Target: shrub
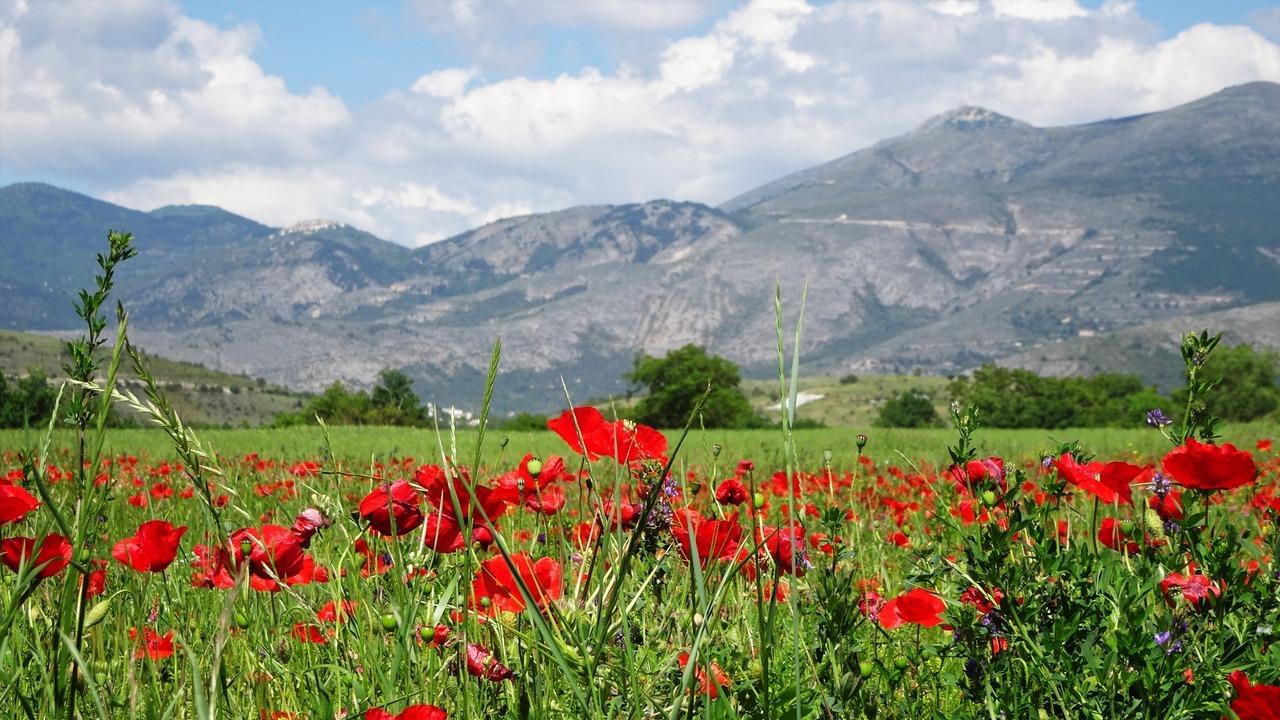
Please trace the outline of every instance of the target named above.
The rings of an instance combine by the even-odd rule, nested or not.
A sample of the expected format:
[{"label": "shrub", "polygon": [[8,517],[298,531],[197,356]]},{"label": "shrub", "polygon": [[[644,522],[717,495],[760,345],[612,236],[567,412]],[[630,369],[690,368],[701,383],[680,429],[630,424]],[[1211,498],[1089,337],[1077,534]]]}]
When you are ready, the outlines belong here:
[{"label": "shrub", "polygon": [[939,426],[940,420],[930,396],[917,389],[913,389],[905,392],[895,392],[880,408],[875,425],[881,427],[915,428]]}]

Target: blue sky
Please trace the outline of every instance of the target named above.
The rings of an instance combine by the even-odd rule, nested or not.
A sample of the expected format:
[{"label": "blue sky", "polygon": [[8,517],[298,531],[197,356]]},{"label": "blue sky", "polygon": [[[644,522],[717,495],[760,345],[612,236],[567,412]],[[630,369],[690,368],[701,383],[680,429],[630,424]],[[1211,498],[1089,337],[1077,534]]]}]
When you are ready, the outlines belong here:
[{"label": "blue sky", "polygon": [[[223,27],[251,21],[261,29],[264,41],[254,56],[268,72],[280,75],[297,92],[319,84],[356,105],[372,101],[430,71],[466,64],[469,60],[443,36],[431,34],[412,17],[411,7],[401,0],[366,2],[341,0],[188,0],[181,4],[186,13]],[[614,71],[621,57],[611,49],[614,32],[587,25],[575,27],[549,23],[523,29],[537,38],[540,48],[538,61],[520,69],[522,74],[543,79],[577,71],[584,65],[607,71]],[[1248,24],[1252,13],[1277,6],[1268,0],[1138,0],[1138,12],[1158,26],[1162,36],[1169,37],[1197,23]],[[735,6],[726,2],[709,2],[705,15],[683,27],[663,29],[663,37],[676,39],[702,33]],[[1105,0],[1082,0],[1080,5],[1097,10]]]},{"label": "blue sky", "polygon": [[909,131],[932,116],[962,104],[981,105],[1042,127],[1163,110],[1247,81],[1280,81],[1280,5],[1253,0],[835,0],[437,0],[430,2],[363,2],[328,0],[0,0],[0,182],[47,181],[140,210],[183,203],[213,204],[278,227],[317,217],[339,220],[408,246],[429,243],[500,218],[573,206],[667,198],[718,204],[764,183]]}]

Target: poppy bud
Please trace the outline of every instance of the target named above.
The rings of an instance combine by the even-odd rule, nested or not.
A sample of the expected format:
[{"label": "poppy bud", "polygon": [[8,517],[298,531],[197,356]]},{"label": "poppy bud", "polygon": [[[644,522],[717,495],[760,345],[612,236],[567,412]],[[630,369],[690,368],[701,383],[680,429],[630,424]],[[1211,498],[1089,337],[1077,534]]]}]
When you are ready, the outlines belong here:
[{"label": "poppy bud", "polygon": [[529,460],[526,465],[526,469],[529,475],[534,478],[538,477],[542,470],[543,466],[541,459],[534,457]]},{"label": "poppy bud", "polygon": [[867,443],[869,438],[866,434],[859,434],[856,438],[857,447],[860,453],[864,449]]},{"label": "poppy bud", "polygon": [[250,618],[244,613],[240,611],[236,611],[234,614],[233,619],[237,627],[241,629],[247,629],[250,625]]},{"label": "poppy bud", "polygon": [[761,492],[757,492],[753,494],[753,505],[754,509],[759,510],[763,508],[765,504],[765,496]]},{"label": "poppy bud", "polygon": [[103,620],[106,616],[110,609],[110,596],[94,605],[86,614],[84,627],[86,630],[94,626]]},{"label": "poppy bud", "polygon": [[510,439],[508,435],[503,435],[499,442],[501,448],[505,448],[508,444]]},{"label": "poppy bud", "polygon": [[985,505],[989,507],[994,507],[997,503],[998,499],[994,491],[990,490],[987,490],[982,493],[982,500]]}]

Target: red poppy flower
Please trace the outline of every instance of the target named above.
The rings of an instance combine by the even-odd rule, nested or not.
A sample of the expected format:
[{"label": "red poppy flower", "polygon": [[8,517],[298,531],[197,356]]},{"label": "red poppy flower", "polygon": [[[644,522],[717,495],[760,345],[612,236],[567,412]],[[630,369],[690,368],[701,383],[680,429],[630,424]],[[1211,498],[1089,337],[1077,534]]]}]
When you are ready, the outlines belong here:
[{"label": "red poppy flower", "polygon": [[738,505],[746,503],[749,498],[749,492],[745,485],[736,477],[730,477],[721,482],[716,489],[715,495],[717,502],[723,505]]},{"label": "red poppy flower", "polygon": [[1222,594],[1222,587],[1220,583],[1196,571],[1194,566],[1190,566],[1187,575],[1174,572],[1169,573],[1160,583],[1159,587],[1166,601],[1170,606],[1174,605],[1176,598],[1181,597],[1197,609],[1201,609]]},{"label": "red poppy flower", "polygon": [[436,552],[448,554],[462,550],[466,545],[461,529],[451,515],[446,515],[440,512],[433,512],[426,517],[426,521],[420,533],[424,544]]},{"label": "red poppy flower", "polygon": [[[487,599],[490,613],[498,611],[521,612],[526,608],[526,604],[514,574],[502,556],[495,556],[483,562],[472,584],[473,601],[482,605],[482,599]],[[538,608],[545,608],[550,602],[561,598],[563,591],[563,578],[561,564],[546,556],[535,561],[526,553],[519,553],[511,556],[511,561]]]},{"label": "red poppy flower", "polygon": [[1148,499],[1148,506],[1155,510],[1162,520],[1181,521],[1184,517],[1182,502],[1182,492],[1173,488],[1162,498],[1156,495],[1151,495]]},{"label": "red poppy flower", "polygon": [[806,535],[803,527],[797,525],[789,529],[773,528],[766,526],[762,528],[763,544],[777,566],[781,571],[801,578],[812,566],[806,550]]},{"label": "red poppy flower", "polygon": [[442,709],[436,706],[427,704],[418,704],[407,707],[396,715],[386,710],[376,708],[368,710],[364,716],[366,720],[447,720],[447,713]]},{"label": "red poppy flower", "polygon": [[1132,555],[1141,553],[1141,546],[1129,538],[1119,523],[1113,517],[1106,517],[1101,522],[1097,534],[1098,541],[1112,550]]},{"label": "red poppy flower", "polygon": [[965,604],[971,605],[982,615],[988,614],[1002,602],[1004,596],[1000,588],[994,588],[985,593],[976,587],[970,587],[961,594],[959,600]]},{"label": "red poppy flower", "polygon": [[878,620],[885,629],[893,629],[904,624],[915,624],[924,627],[935,627],[943,622],[941,614],[945,609],[945,604],[939,596],[923,588],[915,588],[886,602],[879,612]]},{"label": "red poppy flower", "polygon": [[339,604],[331,600],[324,605],[317,613],[317,620],[321,622],[337,623],[346,621],[354,612],[356,608],[356,602],[349,600],[341,600]]},{"label": "red poppy flower", "polygon": [[496,683],[514,678],[515,674],[512,670],[496,660],[491,652],[479,644],[469,643],[466,647],[465,654],[466,668],[468,673],[476,677],[486,679]]},{"label": "red poppy flower", "polygon": [[576,407],[547,422],[548,428],[555,432],[576,452],[585,456],[591,461],[603,456],[611,457],[622,464],[649,459],[663,459],[667,450],[667,441],[660,431],[628,420],[607,421],[599,410],[593,407]]},{"label": "red poppy flower", "polygon": [[1109,504],[1118,502],[1132,506],[1132,492],[1131,485],[1143,474],[1149,471],[1151,467],[1142,467],[1122,462],[1103,463],[1095,461],[1080,465],[1069,453],[1065,453],[1053,463],[1061,476],[1070,483],[1095,496],[1102,502]]},{"label": "red poppy flower", "polygon": [[[142,633],[142,640],[135,654],[136,659],[146,659],[157,660],[172,657],[174,651],[173,630],[159,636],[152,628],[145,628]],[[129,628],[129,638],[137,642],[139,633],[136,628]]]},{"label": "red poppy flower", "polygon": [[1227,677],[1236,695],[1229,708],[1239,720],[1280,720],[1280,686],[1253,684],[1244,672],[1236,670]]},{"label": "red poppy flower", "polygon": [[358,509],[360,516],[369,523],[370,528],[384,536],[397,536],[406,534],[422,524],[424,516],[420,508],[422,498],[408,482],[403,480],[374,488],[361,502]]},{"label": "red poppy flower", "polygon": [[313,624],[308,624],[298,623],[293,626],[293,635],[300,643],[307,644],[327,644],[327,638],[319,627]]},{"label": "red poppy flower", "polygon": [[988,481],[999,487],[1001,492],[1007,491],[1008,487],[1003,460],[997,456],[984,459],[969,460],[963,467],[957,466],[951,466],[948,472],[958,488],[964,488],[971,492],[981,491]]},{"label": "red poppy flower", "polygon": [[73,549],[69,540],[60,534],[51,534],[44,537],[39,543],[38,549],[36,538],[17,536],[0,540],[0,561],[16,573],[24,563],[39,567],[38,576],[42,578],[54,576],[63,570],[71,561]]},{"label": "red poppy flower", "polygon": [[705,569],[709,561],[732,559],[738,552],[742,535],[742,528],[738,522],[737,513],[733,513],[723,520],[705,519],[694,510],[681,508],[674,513],[671,529],[673,535],[679,544],[682,556],[688,561],[693,557],[693,546],[695,542],[699,565]]},{"label": "red poppy flower", "polygon": [[36,509],[42,503],[21,486],[11,484],[6,481],[0,481],[0,525],[20,521],[29,513]]},{"label": "red poppy flower", "polygon": [[[711,674],[707,674],[701,666],[695,666],[695,677],[698,682],[700,690],[703,694],[713,699],[718,697],[720,689],[729,687],[732,683],[730,678],[717,663],[709,663]],[[690,656],[688,652],[681,652],[678,657],[680,667],[683,671],[688,665]]]},{"label": "red poppy flower", "polygon": [[251,583],[255,589],[273,591],[279,589],[276,580],[283,581],[306,570],[306,550],[314,533],[329,522],[320,512],[309,508],[298,515],[292,527],[286,528],[276,525],[264,525],[260,528],[242,528],[232,533],[228,541],[229,548],[220,549],[218,557],[222,566],[240,567],[248,562]]},{"label": "red poppy flower", "polygon": [[1232,489],[1253,483],[1258,473],[1257,467],[1250,453],[1239,449],[1229,443],[1220,446],[1199,443],[1193,438],[1188,438],[1185,445],[1176,448],[1163,457],[1163,469],[1174,481],[1184,487],[1208,491]]},{"label": "red poppy flower", "polygon": [[186,525],[176,528],[166,521],[160,520],[151,520],[143,523],[133,536],[122,539],[113,546],[112,554],[118,561],[140,572],[162,572],[175,560],[181,538],[187,530]]}]

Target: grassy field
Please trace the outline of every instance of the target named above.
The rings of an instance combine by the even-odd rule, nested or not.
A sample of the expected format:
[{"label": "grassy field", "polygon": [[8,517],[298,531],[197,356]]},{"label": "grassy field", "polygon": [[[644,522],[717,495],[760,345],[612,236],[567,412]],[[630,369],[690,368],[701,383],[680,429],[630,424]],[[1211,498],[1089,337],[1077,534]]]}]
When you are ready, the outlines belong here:
[{"label": "grassy field", "polygon": [[[268,422],[278,413],[295,411],[301,408],[305,394],[267,384],[246,376],[224,373],[195,364],[148,356],[149,367],[165,389],[175,408],[186,422],[201,426],[256,426]],[[66,357],[64,343],[58,338],[34,334],[0,330],[0,372],[8,376],[23,375],[36,368],[55,381],[65,376],[62,367]],[[140,391],[136,379],[126,363],[121,373],[122,385],[136,392]]]},{"label": "grassy field", "polygon": [[[833,453],[833,468],[849,467],[856,457],[856,434],[865,433],[870,437],[864,454],[879,462],[901,463],[904,456],[913,462],[941,463],[946,460],[945,446],[955,441],[950,428],[926,429],[853,428],[795,430],[795,440],[799,457],[810,469],[820,466],[825,449]],[[1156,431],[1145,429],[1086,428],[1053,430],[979,430],[976,441],[990,454],[1023,461],[1038,458],[1040,452],[1065,441],[1078,440],[1089,451],[1101,457],[1151,457],[1167,448],[1167,442]],[[456,439],[457,457],[471,459],[477,434],[472,430],[459,430],[453,439],[445,429],[438,437],[434,430],[388,427],[334,427],[329,429],[334,452],[339,458],[354,461],[408,455],[427,461],[438,459],[442,445],[450,455]],[[205,429],[197,432],[200,438],[222,455],[235,458],[250,453],[278,459],[320,457],[324,451],[324,438],[318,426],[281,429]],[[749,458],[764,466],[777,467],[782,463],[782,434],[776,430],[694,430],[690,434],[680,455],[684,462],[706,468],[714,464],[714,445],[720,445],[722,458]],[[541,455],[565,454],[564,444],[551,432],[505,432],[495,429],[486,436],[485,457],[490,464],[501,465],[515,454],[530,452]],[[138,454],[156,459],[172,455],[167,438],[157,429],[124,429],[111,432],[106,445],[108,452]],[[1226,425],[1224,435],[1243,447],[1252,447],[1260,437],[1280,438],[1280,429],[1267,423]],[[31,446],[37,435],[32,431],[0,430],[0,449],[14,450]],[[67,449],[73,443],[70,433],[58,433],[54,444]],[[673,446],[680,433],[667,431]]]}]

